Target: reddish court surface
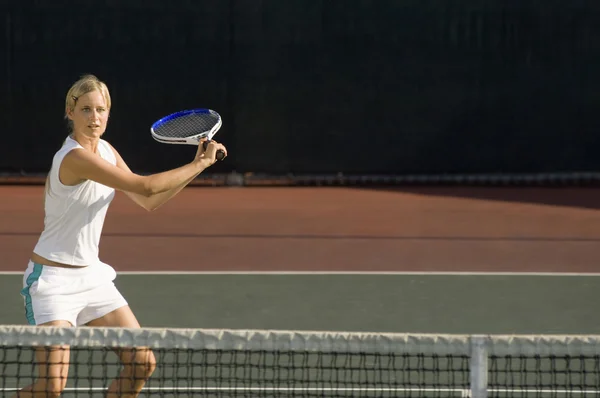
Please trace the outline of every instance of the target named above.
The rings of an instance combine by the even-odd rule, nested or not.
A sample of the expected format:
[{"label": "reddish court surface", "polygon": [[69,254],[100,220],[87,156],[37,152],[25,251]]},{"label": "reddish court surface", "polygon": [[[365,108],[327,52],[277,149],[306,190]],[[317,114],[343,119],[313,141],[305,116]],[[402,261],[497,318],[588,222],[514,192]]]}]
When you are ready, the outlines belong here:
[{"label": "reddish court surface", "polygon": [[[331,188],[258,188],[189,187],[152,214],[140,208],[119,192],[109,210],[101,243],[101,259],[121,271],[207,271],[258,271],[262,270],[297,271],[367,271],[600,272],[600,189],[470,188],[421,188],[389,189]],[[43,186],[0,186],[0,271],[22,271],[43,226],[42,196]]]}]

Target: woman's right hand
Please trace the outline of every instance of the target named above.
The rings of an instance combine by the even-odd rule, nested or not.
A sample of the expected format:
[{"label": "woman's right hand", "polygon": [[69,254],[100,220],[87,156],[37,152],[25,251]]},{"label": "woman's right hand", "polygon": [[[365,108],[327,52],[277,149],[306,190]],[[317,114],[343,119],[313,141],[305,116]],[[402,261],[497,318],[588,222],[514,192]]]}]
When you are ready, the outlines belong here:
[{"label": "woman's right hand", "polygon": [[206,150],[204,148],[204,144],[207,140],[204,138],[199,142],[198,149],[196,155],[195,160],[205,162],[209,167],[217,161],[216,156],[218,151],[221,150],[223,151],[226,158],[227,154],[227,150],[224,145],[216,141],[212,140],[208,142]]}]

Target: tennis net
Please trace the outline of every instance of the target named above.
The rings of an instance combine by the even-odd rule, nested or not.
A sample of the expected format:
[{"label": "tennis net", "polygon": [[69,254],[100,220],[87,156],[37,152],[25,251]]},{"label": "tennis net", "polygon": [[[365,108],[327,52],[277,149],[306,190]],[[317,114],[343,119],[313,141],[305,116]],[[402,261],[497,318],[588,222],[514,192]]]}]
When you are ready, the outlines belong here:
[{"label": "tennis net", "polygon": [[600,397],[600,336],[538,336],[450,335],[326,332],[256,330],[79,328],[42,328],[9,325],[0,327],[0,393],[4,396],[13,396],[17,390],[35,381],[37,371],[35,349],[52,346],[70,347],[67,381],[61,397],[104,397],[113,379],[118,378],[122,367],[115,349],[150,347],[156,358],[156,367],[139,396],[184,397],[511,397]]}]

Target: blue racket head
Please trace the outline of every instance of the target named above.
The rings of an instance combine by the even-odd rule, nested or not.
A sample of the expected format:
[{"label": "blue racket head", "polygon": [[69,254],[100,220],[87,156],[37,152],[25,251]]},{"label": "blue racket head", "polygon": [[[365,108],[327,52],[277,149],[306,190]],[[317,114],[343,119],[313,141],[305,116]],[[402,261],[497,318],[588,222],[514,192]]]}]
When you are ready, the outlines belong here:
[{"label": "blue racket head", "polygon": [[152,136],[158,141],[165,143],[182,144],[196,144],[203,138],[211,139],[221,126],[222,121],[220,115],[213,110],[202,108],[176,112],[166,116],[158,120],[152,124],[151,129]]}]

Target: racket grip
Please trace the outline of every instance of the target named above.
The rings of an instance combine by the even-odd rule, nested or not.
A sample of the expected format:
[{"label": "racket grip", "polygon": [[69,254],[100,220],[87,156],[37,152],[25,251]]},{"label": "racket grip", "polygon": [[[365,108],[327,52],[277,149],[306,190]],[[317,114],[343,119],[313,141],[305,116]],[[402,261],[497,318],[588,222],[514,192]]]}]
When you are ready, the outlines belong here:
[{"label": "racket grip", "polygon": [[[218,149],[216,155],[216,159],[219,160],[219,161],[224,159],[225,155],[224,151],[220,149]],[[208,145],[208,141],[204,141],[203,146],[204,150],[206,150]]]}]

